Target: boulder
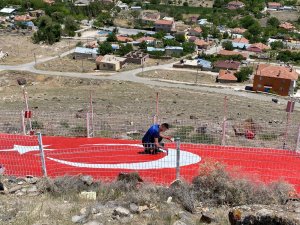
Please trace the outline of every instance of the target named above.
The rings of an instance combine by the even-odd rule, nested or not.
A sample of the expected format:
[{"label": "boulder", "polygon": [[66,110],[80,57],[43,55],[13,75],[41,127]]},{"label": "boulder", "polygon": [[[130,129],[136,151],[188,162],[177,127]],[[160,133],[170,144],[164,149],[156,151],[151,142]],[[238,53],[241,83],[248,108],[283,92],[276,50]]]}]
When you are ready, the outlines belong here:
[{"label": "boulder", "polygon": [[120,206],[115,209],[114,210],[113,214],[114,216],[118,216],[123,217],[130,216],[130,211],[127,209],[123,207]]}]

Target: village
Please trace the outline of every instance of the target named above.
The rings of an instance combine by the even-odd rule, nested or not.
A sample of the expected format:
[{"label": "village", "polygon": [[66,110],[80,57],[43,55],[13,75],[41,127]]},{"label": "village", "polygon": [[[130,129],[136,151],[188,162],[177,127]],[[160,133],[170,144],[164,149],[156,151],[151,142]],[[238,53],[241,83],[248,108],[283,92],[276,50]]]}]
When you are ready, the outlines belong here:
[{"label": "village", "polygon": [[[261,13],[269,16],[263,28],[252,16],[246,16],[240,19],[232,28],[222,24],[216,24],[210,19],[199,16],[190,16],[179,20],[174,17],[158,10],[147,9],[150,2],[143,3],[131,1],[126,2],[107,0],[100,1],[84,0],[78,0],[71,3],[78,8],[89,7],[90,4],[101,3],[110,9],[110,13],[106,12],[104,16],[99,16],[90,20],[84,19],[65,22],[62,26],[63,30],[70,29],[62,34],[57,40],[63,39],[73,43],[72,50],[69,45],[69,55],[63,57],[69,64],[72,60],[83,70],[73,72],[115,72],[140,68],[142,73],[144,69],[150,66],[157,66],[167,63],[173,63],[173,69],[178,69],[195,72],[212,76],[215,83],[228,87],[238,84],[248,91],[262,92],[284,96],[298,96],[297,91],[299,87],[299,63],[300,36],[299,21],[279,20],[275,17],[270,16],[270,13],[298,13],[296,6],[284,5],[278,2],[267,2],[262,9]],[[24,12],[20,6],[7,5],[0,10],[0,26],[6,35],[20,31],[24,35],[32,34],[34,38],[40,38],[39,34],[44,28],[37,22],[45,17],[46,13],[43,9],[36,9],[30,8]],[[229,13],[243,10],[245,3],[238,1],[230,1],[224,7]],[[5,50],[5,46],[1,47],[0,58],[3,63],[12,53]],[[52,0],[45,0],[46,7],[54,7],[57,3]],[[267,30],[272,35],[261,37],[263,32],[256,32],[263,29]],[[36,67],[46,70],[50,70],[45,63],[36,65]],[[133,22],[135,26],[128,25],[129,17],[134,17]],[[85,71],[83,67],[87,64],[89,68]],[[126,25],[118,24],[121,19]],[[111,21],[112,15],[118,20]],[[213,3],[206,6],[212,7]]]}]

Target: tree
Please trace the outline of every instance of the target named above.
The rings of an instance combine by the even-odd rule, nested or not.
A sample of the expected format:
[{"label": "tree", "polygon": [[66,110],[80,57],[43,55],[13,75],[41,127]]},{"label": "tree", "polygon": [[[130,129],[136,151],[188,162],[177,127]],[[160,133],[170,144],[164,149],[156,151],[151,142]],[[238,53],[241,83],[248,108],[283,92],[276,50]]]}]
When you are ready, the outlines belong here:
[{"label": "tree", "polygon": [[259,23],[257,22],[255,22],[255,23],[248,27],[248,32],[252,34],[254,36],[258,36],[260,33],[261,35],[262,29]]},{"label": "tree", "polygon": [[251,67],[242,67],[244,68],[240,68],[242,69],[234,75],[237,77],[238,81],[239,82],[243,82],[249,80],[250,76],[253,72],[253,68]]},{"label": "tree", "polygon": [[188,5],[189,7],[188,2],[184,2],[183,5],[183,6],[188,7]]},{"label": "tree", "polygon": [[103,55],[105,55],[113,52],[113,49],[110,43],[106,41],[102,43],[101,43],[98,48],[98,54]]},{"label": "tree", "polygon": [[59,41],[61,37],[61,28],[60,24],[54,23],[53,23],[52,19],[48,16],[41,16],[38,22],[38,31],[34,33],[33,37],[32,38],[33,42],[38,43],[42,41],[43,41],[48,44],[54,44],[54,43]]},{"label": "tree", "polygon": [[106,25],[110,25],[109,26],[113,24],[111,15],[109,14],[111,13],[105,12],[101,12],[97,17],[94,23],[94,25],[98,27],[102,27]]},{"label": "tree", "polygon": [[280,22],[276,17],[272,17],[267,20],[267,25],[271,26],[272,27],[276,27],[277,28],[280,24]]},{"label": "tree", "polygon": [[65,25],[64,29],[64,33],[69,36],[74,37],[75,35],[75,31],[79,29],[79,25],[76,22],[72,16],[67,16],[64,23]]},{"label": "tree", "polygon": [[253,17],[248,15],[248,16],[243,17],[240,21],[240,22],[242,26],[242,27],[247,28],[251,26],[252,25],[257,22]]},{"label": "tree", "polygon": [[176,41],[180,42],[181,43],[185,42],[186,40],[185,35],[183,34],[176,34],[175,37]]},{"label": "tree", "polygon": [[227,31],[223,33],[223,39],[228,39],[229,37],[229,33]]},{"label": "tree", "polygon": [[53,21],[58,23],[62,24],[64,23],[64,19],[65,15],[61,12],[55,12],[51,14],[51,17]]},{"label": "tree", "polygon": [[143,50],[147,49],[147,43],[148,42],[144,41],[139,44],[139,48]]},{"label": "tree", "polygon": [[161,39],[167,34],[163,31],[158,31],[160,32],[156,32],[153,37],[155,37],[157,39]]},{"label": "tree", "polygon": [[184,42],[182,45],[184,53],[187,54],[193,53],[195,51],[195,47],[196,47],[194,43],[192,42]]},{"label": "tree", "polygon": [[234,50],[233,45],[231,41],[226,41],[222,43],[222,47],[226,50],[233,50],[233,48]]},{"label": "tree", "polygon": [[121,45],[119,51],[118,49],[118,54],[121,56],[123,56],[132,51],[133,49],[133,48],[131,44],[123,44],[125,45]]},{"label": "tree", "polygon": [[116,42],[117,40],[116,33],[112,32],[108,34],[107,39],[108,42]]},{"label": "tree", "polygon": [[270,45],[272,49],[272,50],[276,50],[284,48],[284,45],[282,41],[275,41],[270,44]]}]

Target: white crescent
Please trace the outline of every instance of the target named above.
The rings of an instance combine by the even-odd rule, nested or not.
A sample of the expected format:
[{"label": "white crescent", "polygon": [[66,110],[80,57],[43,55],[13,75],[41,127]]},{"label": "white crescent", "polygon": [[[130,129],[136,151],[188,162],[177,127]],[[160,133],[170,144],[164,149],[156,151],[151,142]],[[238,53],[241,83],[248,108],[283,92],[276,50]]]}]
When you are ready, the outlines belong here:
[{"label": "white crescent", "polygon": [[[172,168],[176,168],[176,164],[177,150],[175,149],[169,149],[168,154],[164,157],[160,159],[152,161],[143,162],[127,163],[105,164],[81,163],[83,162],[74,162],[48,157],[47,158],[58,163],[76,167],[83,168],[106,169],[118,169],[141,170],[155,169]],[[180,167],[195,164],[201,162],[201,157],[195,154],[182,150],[180,150],[180,164],[179,162]],[[136,144],[93,144],[95,145],[118,146],[134,146],[143,147],[142,145]]]}]

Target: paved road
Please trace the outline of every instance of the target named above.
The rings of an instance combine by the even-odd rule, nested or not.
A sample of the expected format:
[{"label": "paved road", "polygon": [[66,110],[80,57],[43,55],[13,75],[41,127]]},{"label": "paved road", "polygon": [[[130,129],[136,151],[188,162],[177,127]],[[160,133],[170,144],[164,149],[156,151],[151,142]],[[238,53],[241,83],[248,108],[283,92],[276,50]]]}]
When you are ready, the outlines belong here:
[{"label": "paved road", "polygon": [[[218,86],[214,87],[210,86],[206,86],[199,84],[198,85],[185,83],[181,82],[168,82],[156,79],[146,78],[142,77],[138,77],[137,74],[142,72],[142,69],[140,68],[128,71],[119,72],[111,73],[103,73],[99,72],[89,73],[63,72],[38,70],[34,66],[35,62],[28,63],[14,66],[0,65],[0,70],[8,70],[27,71],[33,73],[46,75],[51,76],[60,76],[80,78],[96,79],[105,80],[126,81],[140,83],[147,85],[161,87],[178,88],[204,92],[208,92],[220,94],[224,95],[232,95],[237,96],[266,101],[270,101],[275,97],[266,95],[247,92],[239,90],[235,90],[234,88],[227,88]],[[168,70],[178,70],[172,67],[173,63],[169,64],[156,65],[149,67],[144,68],[144,72],[146,71],[167,69]],[[49,57],[37,60],[37,63],[41,63],[57,58],[58,56]],[[71,53],[73,50],[61,54],[61,57]],[[212,74],[209,71],[208,74]]]}]

